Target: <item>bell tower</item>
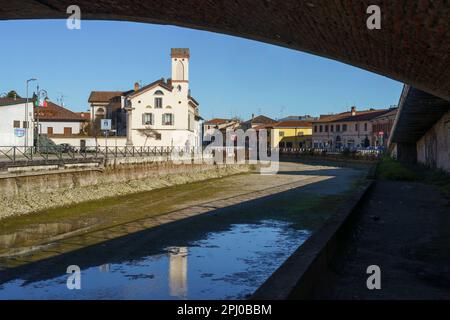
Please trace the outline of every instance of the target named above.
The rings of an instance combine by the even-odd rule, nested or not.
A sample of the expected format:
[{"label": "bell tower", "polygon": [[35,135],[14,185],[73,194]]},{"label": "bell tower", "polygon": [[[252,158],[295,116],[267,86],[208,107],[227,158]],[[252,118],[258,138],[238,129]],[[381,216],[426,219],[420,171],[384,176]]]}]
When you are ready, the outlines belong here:
[{"label": "bell tower", "polygon": [[189,64],[190,52],[189,48],[172,48],[171,51],[172,73],[172,84],[174,88],[175,92],[181,93],[188,94],[189,90]]}]

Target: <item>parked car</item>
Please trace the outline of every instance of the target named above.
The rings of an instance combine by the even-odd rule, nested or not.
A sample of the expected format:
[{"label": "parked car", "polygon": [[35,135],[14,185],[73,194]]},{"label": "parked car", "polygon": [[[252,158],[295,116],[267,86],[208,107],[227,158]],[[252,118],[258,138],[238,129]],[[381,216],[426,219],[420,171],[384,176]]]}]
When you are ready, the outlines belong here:
[{"label": "parked car", "polygon": [[73,152],[71,153],[75,152],[75,148],[69,144],[67,143],[62,143],[64,144],[60,144],[59,146],[61,150],[61,152],[66,153]]}]

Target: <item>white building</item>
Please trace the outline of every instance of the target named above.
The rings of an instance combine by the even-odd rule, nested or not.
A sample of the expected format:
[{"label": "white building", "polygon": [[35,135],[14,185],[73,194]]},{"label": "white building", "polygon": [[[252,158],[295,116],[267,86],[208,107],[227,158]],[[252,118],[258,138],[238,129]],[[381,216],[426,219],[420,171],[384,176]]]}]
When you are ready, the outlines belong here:
[{"label": "white building", "polygon": [[[201,146],[202,127],[198,109],[199,103],[190,95],[189,82],[189,67],[190,53],[188,48],[176,48],[171,50],[172,78],[166,80],[162,78],[142,87],[136,82],[133,90],[124,92],[116,91],[93,91],[90,96],[91,110],[92,119],[100,118],[117,117],[117,125],[116,130],[121,131],[121,125],[124,125],[127,138],[127,145],[139,147],[144,146],[163,146],[196,147]],[[122,114],[126,115],[126,121],[120,121]],[[115,122],[113,118],[113,127]]]},{"label": "white building", "polygon": [[39,134],[47,134],[51,138],[61,136],[68,137],[81,134],[85,123],[88,119],[84,118],[78,113],[73,112],[48,100],[47,107],[35,107],[34,110],[36,122],[39,122]]},{"label": "white building", "polygon": [[33,118],[33,101],[30,99],[28,103],[28,115],[26,115],[26,111],[27,107],[25,98],[0,98],[0,147],[9,146],[33,146],[34,135],[32,130]]}]

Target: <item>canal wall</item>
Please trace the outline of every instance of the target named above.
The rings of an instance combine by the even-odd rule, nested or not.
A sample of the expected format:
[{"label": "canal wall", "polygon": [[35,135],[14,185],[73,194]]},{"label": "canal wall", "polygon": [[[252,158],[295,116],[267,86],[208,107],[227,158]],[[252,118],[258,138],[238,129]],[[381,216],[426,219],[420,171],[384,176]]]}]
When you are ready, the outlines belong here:
[{"label": "canal wall", "polygon": [[429,130],[426,133],[422,138],[417,141],[417,161],[431,168],[438,168],[450,172],[450,110]]},{"label": "canal wall", "polygon": [[51,170],[44,168],[26,172],[17,171],[16,173],[2,174],[0,178],[0,219],[10,216],[30,213],[57,207],[71,205],[82,202],[124,195],[166,187],[247,172],[251,170],[251,166],[243,164],[235,165],[196,164],[192,163],[179,164],[169,161],[157,161],[153,158],[146,161],[140,158],[108,162],[101,166],[87,164],[83,167],[65,167]]},{"label": "canal wall", "polygon": [[343,203],[338,209],[336,213],[331,216],[322,227],[318,230],[287,259],[254,293],[249,300],[285,300],[289,299],[300,300],[321,299],[327,296],[335,278],[333,271],[332,262],[333,258],[343,251],[345,242],[348,240],[354,228],[357,217],[357,210],[364,202],[373,184],[374,180],[372,180],[375,170],[374,166],[368,173],[366,182],[353,192],[350,198]]}]

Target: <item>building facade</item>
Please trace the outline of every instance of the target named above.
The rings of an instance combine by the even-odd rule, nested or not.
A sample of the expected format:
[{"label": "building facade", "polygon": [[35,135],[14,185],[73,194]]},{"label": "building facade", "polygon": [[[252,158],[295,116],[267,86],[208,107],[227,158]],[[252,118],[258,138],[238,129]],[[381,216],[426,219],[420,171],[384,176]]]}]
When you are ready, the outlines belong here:
[{"label": "building facade", "polygon": [[33,102],[31,98],[28,102],[28,106],[25,98],[0,98],[0,147],[15,146],[19,147],[28,146],[33,146],[34,137],[33,122],[34,121],[33,114]]},{"label": "building facade", "polygon": [[312,123],[307,121],[295,120],[289,120],[285,121],[281,121],[271,125],[271,148],[310,148],[312,141]]},{"label": "building facade", "polygon": [[352,107],[351,111],[338,114],[320,116],[318,120],[313,121],[312,144],[313,148],[323,148],[337,150],[341,150],[345,148],[353,149],[364,148],[371,146],[375,146],[375,142],[373,136],[372,120],[388,113],[393,110],[387,109],[383,109],[377,110],[373,109],[361,111],[357,111],[356,107]]},{"label": "building facade", "polygon": [[93,123],[98,119],[112,119],[112,129],[116,131],[118,136],[127,136],[127,146],[165,146],[188,147],[199,147],[202,143],[202,119],[199,114],[199,103],[190,95],[189,80],[189,73],[190,51],[186,48],[171,48],[171,61],[172,77],[166,80],[162,78],[142,87],[136,82],[132,91],[92,91],[89,98],[91,106],[91,116]]},{"label": "building facade", "polygon": [[127,136],[129,145],[142,146],[161,146],[192,147],[199,147],[200,119],[198,108],[200,104],[190,95],[189,82],[189,66],[190,54],[189,49],[181,49],[177,48],[171,50],[172,78],[165,81],[163,78],[141,88],[137,88],[126,96],[126,109],[128,113],[128,121]]},{"label": "building facade", "polygon": [[34,107],[34,116],[36,121],[36,125],[39,125],[39,134],[45,134],[50,137],[55,136],[63,136],[67,137],[84,133],[83,129],[89,120],[78,113],[73,112],[48,100],[47,107]]},{"label": "building facade", "polygon": [[389,141],[391,131],[394,124],[398,109],[399,108],[393,108],[387,113],[379,116],[371,120],[372,126],[372,132],[371,143],[375,146],[380,146],[386,148],[388,144],[388,139]]}]

